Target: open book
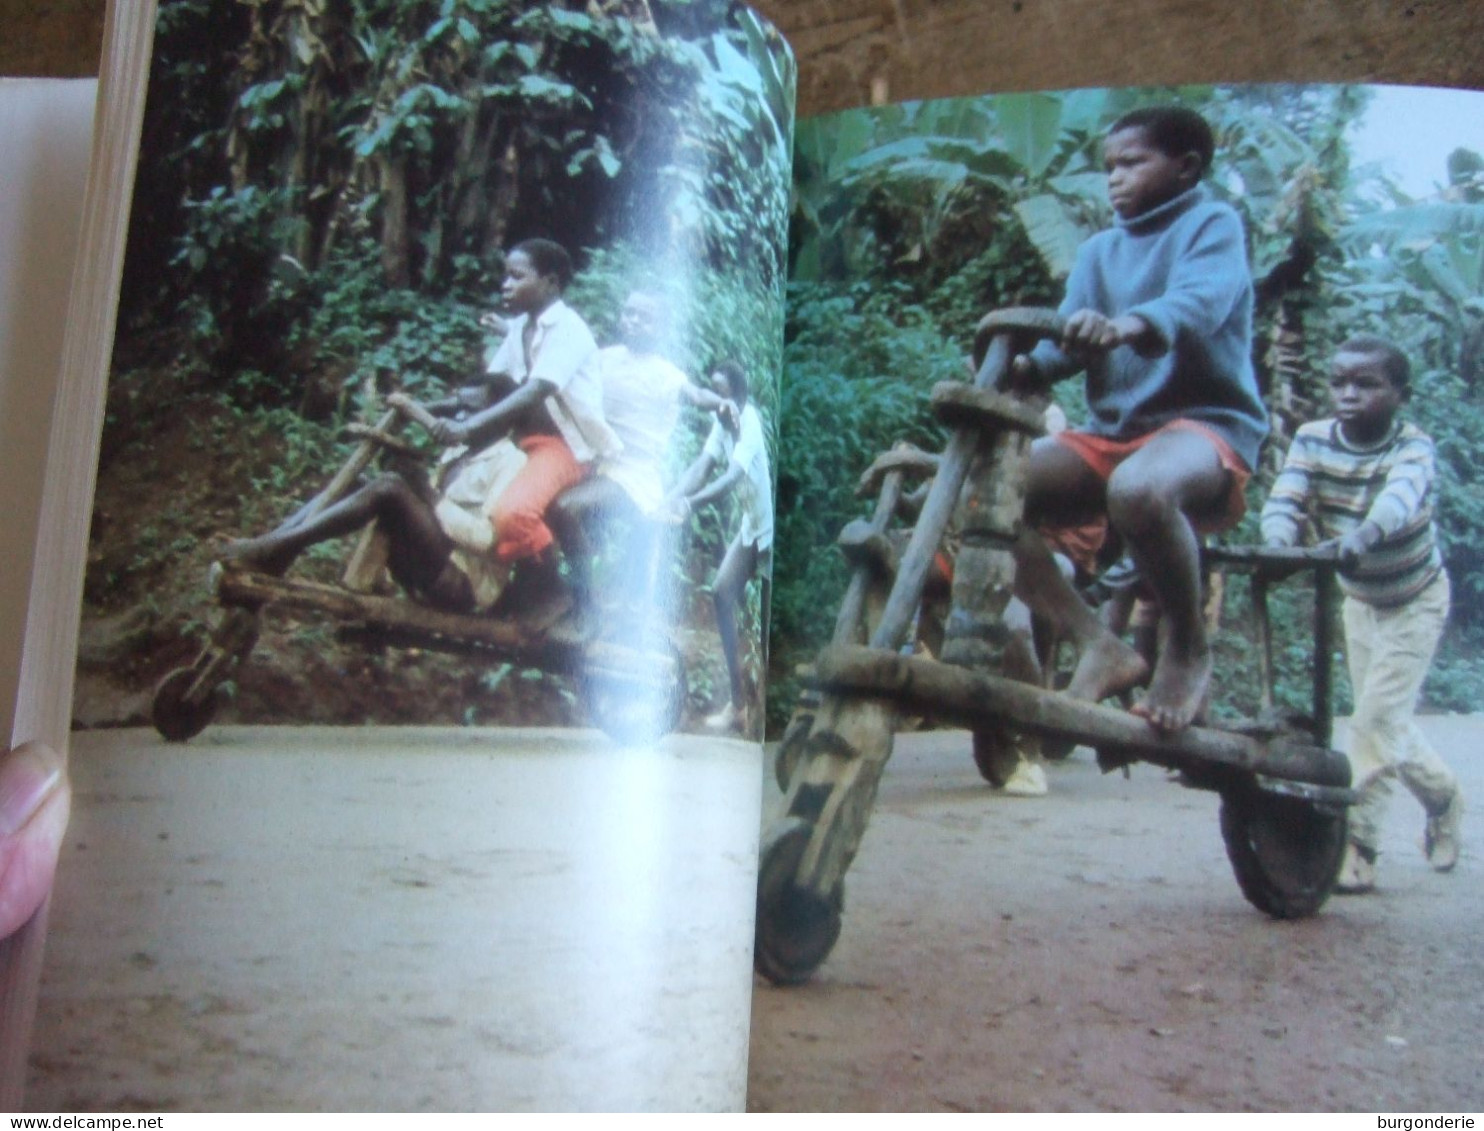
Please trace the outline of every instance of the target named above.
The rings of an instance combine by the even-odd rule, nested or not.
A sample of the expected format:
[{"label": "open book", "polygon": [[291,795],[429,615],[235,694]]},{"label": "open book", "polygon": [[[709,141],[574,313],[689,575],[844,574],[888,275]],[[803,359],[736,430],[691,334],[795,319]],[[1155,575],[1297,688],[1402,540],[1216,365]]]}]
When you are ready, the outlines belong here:
[{"label": "open book", "polygon": [[[0,173],[0,437],[7,455],[0,483],[0,509],[12,529],[0,554],[0,717],[8,740],[14,720],[37,537],[43,472],[71,277],[87,170],[96,82],[86,81],[0,79],[0,142],[8,156]],[[0,943],[0,1105],[13,1106],[26,1068],[24,1033],[30,1028],[45,920],[42,914],[30,929]],[[77,605],[70,592],[65,606]]]},{"label": "open book", "polygon": [[[1256,364],[1279,434],[1321,414],[1324,361],[1351,329],[1389,329],[1431,381],[1469,381],[1451,361],[1477,331],[1476,143],[1417,157],[1420,186],[1358,168],[1396,152],[1353,133],[1398,96],[1347,87],[1016,95],[858,111],[792,127],[792,64],[777,34],[740,6],[640,1],[581,5],[412,4],[393,19],[298,5],[118,7],[111,17],[95,163],[49,474],[43,583],[33,598],[17,738],[64,740],[69,706],[77,809],[56,897],[27,1101],[40,1108],[737,1108],[746,1100],[754,931],[771,981],[828,976],[854,844],[809,835],[842,812],[862,834],[877,787],[836,788],[928,715],[960,724],[958,763],[1003,788],[1021,761],[1042,765],[1020,730],[970,722],[1001,686],[978,682],[881,708],[907,682],[942,668],[929,600],[889,601],[872,579],[940,555],[857,527],[839,556],[835,535],[863,512],[855,479],[896,441],[951,451],[950,425],[989,411],[1036,432],[1051,409],[933,391],[1059,329],[1052,312],[981,324],[986,309],[1058,306],[1079,246],[1109,222],[1100,148],[1109,126],[1133,106],[1171,100],[1202,112],[1221,139],[1206,189],[1241,215],[1256,289]],[[1336,878],[1347,794],[1317,722],[1297,745],[1298,890],[1271,891],[1270,809],[1222,818],[1244,892],[1272,915],[1314,911]],[[1307,595],[1279,608],[1272,692],[1240,636],[1216,638],[1220,692],[1238,714],[1309,706]],[[874,675],[824,662],[843,602],[875,624],[901,620]],[[1460,607],[1432,695],[1444,707],[1472,702],[1474,611]],[[1440,503],[1457,588],[1472,542],[1464,458]],[[1267,740],[1213,724],[1175,753],[1229,767]],[[850,722],[878,744],[832,755],[823,718],[852,685],[873,711]],[[1441,398],[1417,412],[1439,443],[1471,451],[1467,427]],[[1096,711],[1059,723],[1061,737],[1137,743]],[[1258,503],[1287,445],[1270,442],[1250,489]],[[1073,425],[1087,416],[1077,380],[1054,391]],[[785,737],[779,783],[759,744],[765,732]],[[1075,1102],[1040,1094],[958,1101],[1033,1106]],[[81,582],[84,613],[73,696],[71,623]],[[791,1047],[759,1008],[751,1040]],[[760,781],[770,803],[759,887]],[[758,1107],[826,1101],[758,1096]]]}]

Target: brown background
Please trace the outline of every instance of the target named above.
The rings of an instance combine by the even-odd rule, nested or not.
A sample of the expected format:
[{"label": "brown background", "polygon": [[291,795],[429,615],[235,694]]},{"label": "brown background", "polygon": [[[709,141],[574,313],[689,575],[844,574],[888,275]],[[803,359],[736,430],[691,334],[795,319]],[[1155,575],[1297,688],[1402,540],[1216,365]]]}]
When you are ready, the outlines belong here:
[{"label": "brown background", "polygon": [[[799,111],[804,115],[866,103],[1018,89],[1213,81],[1345,80],[1484,87],[1484,2],[1477,0],[993,0],[755,0],[755,6],[774,21],[794,46],[800,62]],[[0,0],[0,74],[76,76],[96,74],[105,0]]]}]

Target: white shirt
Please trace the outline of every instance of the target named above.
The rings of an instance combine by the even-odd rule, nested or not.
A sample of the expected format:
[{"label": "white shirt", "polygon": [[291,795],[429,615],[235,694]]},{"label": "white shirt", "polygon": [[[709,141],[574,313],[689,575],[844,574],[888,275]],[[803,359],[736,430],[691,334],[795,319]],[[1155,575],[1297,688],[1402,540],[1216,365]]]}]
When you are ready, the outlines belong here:
[{"label": "white shirt", "polygon": [[584,319],[559,299],[537,316],[528,365],[522,338],[530,316],[520,314],[510,321],[507,335],[486,368],[490,374],[506,373],[520,385],[534,378],[552,384],[558,391],[546,399],[545,405],[558,430],[579,462],[586,463],[600,456],[616,454],[622,445],[604,418],[601,382],[597,367],[598,347]]},{"label": "white shirt", "polygon": [[622,444],[621,452],[602,461],[599,473],[620,485],[644,515],[654,514],[664,500],[663,472],[681,410],[681,390],[689,383],[684,373],[667,359],[653,353],[637,354],[622,344],[600,350],[598,368],[602,384],[604,417]]},{"label": "white shirt", "polygon": [[744,541],[754,543],[760,552],[772,546],[774,522],[771,478],[762,419],[750,402],[740,412],[738,435],[734,438],[719,420],[714,424],[706,442],[705,452],[716,462],[740,468],[743,474],[737,489],[743,515],[740,535]]}]

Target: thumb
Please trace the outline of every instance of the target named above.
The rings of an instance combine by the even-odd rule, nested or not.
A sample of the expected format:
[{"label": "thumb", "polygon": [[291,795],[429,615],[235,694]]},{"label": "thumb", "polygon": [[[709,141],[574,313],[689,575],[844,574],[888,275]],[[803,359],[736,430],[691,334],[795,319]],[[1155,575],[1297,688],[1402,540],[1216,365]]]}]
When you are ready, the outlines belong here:
[{"label": "thumb", "polygon": [[70,788],[61,756],[44,743],[29,743],[0,755],[0,938],[6,938],[32,917],[49,892],[70,809]]}]

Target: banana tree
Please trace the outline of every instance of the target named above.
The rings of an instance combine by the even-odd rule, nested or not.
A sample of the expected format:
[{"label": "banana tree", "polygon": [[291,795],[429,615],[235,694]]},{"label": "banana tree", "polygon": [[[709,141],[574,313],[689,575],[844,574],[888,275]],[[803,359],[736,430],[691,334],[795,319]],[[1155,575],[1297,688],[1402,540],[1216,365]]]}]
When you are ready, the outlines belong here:
[{"label": "banana tree", "polygon": [[800,126],[795,152],[795,272],[803,278],[824,278],[879,271],[883,265],[915,272],[931,261],[942,265],[928,274],[940,277],[973,255],[973,241],[998,224],[1019,222],[1052,275],[1065,274],[1076,246],[1095,228],[1104,190],[1095,143],[1099,115],[1111,94],[1087,90],[1065,94],[1015,94],[986,99],[956,99],[850,112]]}]

